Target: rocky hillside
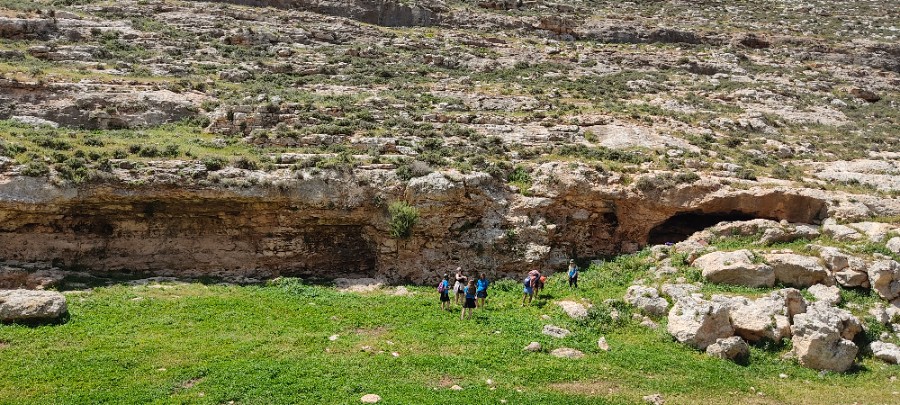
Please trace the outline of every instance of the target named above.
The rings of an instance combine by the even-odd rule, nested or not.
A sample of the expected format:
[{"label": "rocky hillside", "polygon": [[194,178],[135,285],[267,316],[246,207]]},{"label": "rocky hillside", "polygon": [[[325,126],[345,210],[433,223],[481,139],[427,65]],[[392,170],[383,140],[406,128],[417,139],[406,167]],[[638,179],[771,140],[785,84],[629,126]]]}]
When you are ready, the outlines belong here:
[{"label": "rocky hillside", "polygon": [[164,1],[14,0],[0,4],[0,256],[8,265],[114,274],[135,273],[248,280],[285,275],[336,277],[376,276],[392,281],[428,282],[455,265],[503,276],[534,267],[558,268],[570,257],[587,260],[665,242],[678,242],[718,221],[761,218],[809,224],[858,222],[873,218],[892,224],[900,219],[900,47],[897,43],[899,13],[888,0],[849,4],[835,1],[788,3],[761,1],[580,2],[300,0]]}]

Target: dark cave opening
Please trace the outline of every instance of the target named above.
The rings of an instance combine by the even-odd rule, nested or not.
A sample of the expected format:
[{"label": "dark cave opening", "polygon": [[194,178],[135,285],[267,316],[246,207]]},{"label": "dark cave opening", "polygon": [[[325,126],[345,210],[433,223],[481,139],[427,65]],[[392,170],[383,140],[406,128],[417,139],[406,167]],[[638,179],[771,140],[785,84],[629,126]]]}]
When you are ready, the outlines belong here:
[{"label": "dark cave opening", "polygon": [[675,243],[685,240],[694,233],[715,225],[723,221],[741,221],[759,218],[759,216],[753,215],[738,211],[723,213],[712,213],[690,212],[677,214],[653,228],[649,234],[648,241],[649,245],[663,244],[668,242]]}]

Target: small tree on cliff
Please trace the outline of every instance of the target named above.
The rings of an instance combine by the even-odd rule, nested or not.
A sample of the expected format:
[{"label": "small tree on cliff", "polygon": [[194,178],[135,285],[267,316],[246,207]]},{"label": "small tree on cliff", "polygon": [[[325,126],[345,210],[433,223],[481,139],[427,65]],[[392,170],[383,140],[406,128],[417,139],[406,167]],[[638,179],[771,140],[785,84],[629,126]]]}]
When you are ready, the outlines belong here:
[{"label": "small tree on cliff", "polygon": [[402,201],[398,201],[390,204],[388,208],[390,216],[390,235],[395,238],[409,238],[412,234],[412,229],[418,219],[418,210],[414,207]]}]

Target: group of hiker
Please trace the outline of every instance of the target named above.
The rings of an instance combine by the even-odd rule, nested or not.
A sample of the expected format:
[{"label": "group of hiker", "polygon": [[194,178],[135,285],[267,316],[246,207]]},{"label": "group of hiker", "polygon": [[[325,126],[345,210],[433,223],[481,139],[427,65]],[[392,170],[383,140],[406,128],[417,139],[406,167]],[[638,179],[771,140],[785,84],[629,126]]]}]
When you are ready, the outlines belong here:
[{"label": "group of hiker", "polygon": [[[480,273],[477,279],[470,279],[464,275],[461,267],[457,267],[453,285],[450,285],[450,275],[446,272],[437,288],[440,295],[441,310],[450,310],[450,294],[454,294],[454,305],[462,304],[461,320],[470,319],[475,308],[484,308],[490,282],[484,273]],[[522,305],[530,304],[534,296],[539,294],[544,287],[547,279],[538,269],[530,270],[523,282],[523,292]],[[578,288],[578,278],[580,271],[573,259],[569,261],[567,274],[568,278],[568,284],[570,288]]]}]

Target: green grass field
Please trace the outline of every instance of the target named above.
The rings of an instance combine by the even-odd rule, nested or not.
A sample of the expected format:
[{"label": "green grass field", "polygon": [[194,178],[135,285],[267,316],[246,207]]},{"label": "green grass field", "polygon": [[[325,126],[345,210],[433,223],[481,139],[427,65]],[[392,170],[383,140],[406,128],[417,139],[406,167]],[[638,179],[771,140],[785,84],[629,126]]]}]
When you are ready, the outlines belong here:
[{"label": "green grass field", "polygon": [[[676,343],[665,332],[664,319],[657,331],[638,326],[625,306],[613,304],[621,313],[621,320],[613,323],[603,299],[621,297],[630,280],[651,265],[646,254],[623,257],[583,272],[581,290],[569,290],[560,274],[553,277],[543,295],[527,308],[520,307],[520,283],[512,281],[495,282],[486,310],[477,310],[472,320],[460,322],[458,305],[453,312],[440,312],[433,287],[409,287],[410,295],[397,296],[393,287],[370,293],[341,292],[331,287],[306,285],[292,278],[264,286],[232,286],[195,283],[99,287],[89,292],[69,292],[70,318],[66,324],[33,327],[18,325],[0,325],[0,403],[21,404],[176,403],[243,403],[353,404],[368,392],[380,395],[387,404],[497,403],[550,404],[641,403],[644,395],[659,393],[670,403],[897,403],[900,384],[892,380],[900,369],[866,357],[856,371],[846,374],[821,374],[779,358],[788,348],[775,349],[753,348],[748,366],[715,359]],[[586,321],[571,321],[554,303],[563,298],[587,299],[597,304]],[[587,356],[578,360],[553,358],[548,352],[561,346],[582,350]],[[563,340],[540,334],[544,324],[559,325],[575,332]],[[541,342],[544,350],[536,354],[521,351],[531,341]],[[612,350],[605,352],[597,348],[597,338],[605,336]]]}]

